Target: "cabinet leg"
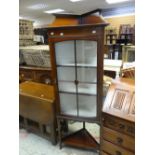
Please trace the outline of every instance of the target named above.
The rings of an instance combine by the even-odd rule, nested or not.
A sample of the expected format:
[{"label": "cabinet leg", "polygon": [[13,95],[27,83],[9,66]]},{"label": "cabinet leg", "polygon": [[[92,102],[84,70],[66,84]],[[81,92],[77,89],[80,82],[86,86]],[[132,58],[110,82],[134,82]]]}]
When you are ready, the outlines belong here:
[{"label": "cabinet leg", "polygon": [[85,129],[85,122],[83,122],[83,129]]},{"label": "cabinet leg", "polygon": [[44,135],[44,132],[43,125],[39,123],[39,128],[42,135]]},{"label": "cabinet leg", "polygon": [[28,123],[26,118],[24,118],[24,121],[25,129],[28,130]]},{"label": "cabinet leg", "polygon": [[57,118],[58,126],[58,137],[60,145],[59,143],[60,146],[60,149],[62,149],[62,140],[61,127],[61,119]]},{"label": "cabinet leg", "polygon": [[50,126],[51,136],[50,134],[52,144],[54,145],[58,144],[57,143],[56,137],[57,139],[56,130],[56,126],[53,122]]}]

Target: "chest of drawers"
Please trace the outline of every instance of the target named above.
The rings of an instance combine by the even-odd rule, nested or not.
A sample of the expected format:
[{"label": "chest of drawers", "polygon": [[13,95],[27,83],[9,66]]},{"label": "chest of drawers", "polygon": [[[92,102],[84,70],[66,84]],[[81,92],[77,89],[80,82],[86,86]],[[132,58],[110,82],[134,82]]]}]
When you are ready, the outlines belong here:
[{"label": "chest of drawers", "polygon": [[101,149],[102,155],[104,152],[112,155],[134,155],[135,147],[135,124],[132,122],[127,121],[120,118],[119,118],[109,115],[103,113],[103,117],[101,130],[102,135],[101,136]]},{"label": "chest of drawers", "polygon": [[134,82],[133,80],[125,79],[119,79],[121,80],[114,81],[110,87],[109,89],[104,103],[102,115],[101,132],[101,144],[100,148],[101,152],[100,154],[103,155],[107,155],[105,154],[112,155],[134,155],[135,149],[135,118],[134,120],[135,112],[135,95]]}]

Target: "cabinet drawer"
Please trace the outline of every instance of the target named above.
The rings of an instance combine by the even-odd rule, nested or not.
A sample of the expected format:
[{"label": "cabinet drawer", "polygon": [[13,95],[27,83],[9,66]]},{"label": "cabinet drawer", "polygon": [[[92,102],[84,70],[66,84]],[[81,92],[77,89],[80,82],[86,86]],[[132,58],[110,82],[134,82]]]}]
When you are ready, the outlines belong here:
[{"label": "cabinet drawer", "polygon": [[20,78],[21,82],[28,81],[33,81],[34,75],[35,74],[31,71],[20,71]]},{"label": "cabinet drawer", "polygon": [[109,116],[105,116],[104,119],[103,123],[105,127],[107,127],[118,131],[126,134],[130,136],[133,136],[134,138],[135,132],[135,128],[134,123],[130,122],[114,117]]},{"label": "cabinet drawer", "polygon": [[118,146],[107,141],[103,140],[101,145],[101,149],[109,154],[114,155],[134,155],[134,153],[124,149]]},{"label": "cabinet drawer", "polygon": [[124,147],[131,150],[132,151],[136,150],[135,149],[135,141],[133,137],[128,136],[121,133],[105,127],[103,127],[103,139],[110,141],[111,141],[111,142]]},{"label": "cabinet drawer", "polygon": [[36,71],[35,74],[35,81],[40,83],[49,84],[51,85],[52,84],[52,80],[51,73],[50,71]]}]

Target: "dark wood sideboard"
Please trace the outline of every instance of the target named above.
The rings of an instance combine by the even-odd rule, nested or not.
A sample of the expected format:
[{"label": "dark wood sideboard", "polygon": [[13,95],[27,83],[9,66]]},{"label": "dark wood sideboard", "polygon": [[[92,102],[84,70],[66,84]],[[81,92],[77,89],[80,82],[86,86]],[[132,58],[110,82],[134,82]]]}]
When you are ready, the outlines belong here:
[{"label": "dark wood sideboard", "polygon": [[19,69],[19,81],[22,82],[27,81],[31,81],[40,83],[49,84],[51,85],[52,83],[52,79],[51,68],[39,67],[24,66],[20,66]]}]

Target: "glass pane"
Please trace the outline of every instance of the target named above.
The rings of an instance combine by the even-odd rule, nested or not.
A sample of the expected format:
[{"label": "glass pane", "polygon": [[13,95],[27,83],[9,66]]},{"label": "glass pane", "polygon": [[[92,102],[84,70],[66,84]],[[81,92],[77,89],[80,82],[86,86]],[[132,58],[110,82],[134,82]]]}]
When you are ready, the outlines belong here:
[{"label": "glass pane", "polygon": [[77,40],[76,43],[76,52],[77,66],[97,66],[97,42],[95,41],[78,40]]},{"label": "glass pane", "polygon": [[79,83],[78,86],[78,93],[86,94],[95,95],[96,95],[96,91],[97,93],[96,88],[96,84],[91,84]]},{"label": "glass pane", "polygon": [[75,83],[71,82],[58,82],[59,91],[65,92],[76,93],[76,87]]},{"label": "glass pane", "polygon": [[75,65],[75,56],[74,52],[75,54],[74,49],[74,41],[62,41],[64,42],[59,42],[55,44],[56,61],[57,65],[66,65],[70,66]]},{"label": "glass pane", "polygon": [[59,93],[60,98],[60,102],[61,114],[65,114],[70,115],[77,116],[77,106],[76,99],[76,95],[72,94]]},{"label": "glass pane", "polygon": [[79,109],[79,116],[82,117],[96,117],[96,113],[97,111],[96,112],[97,108],[96,110],[97,105],[95,104],[97,104],[96,100],[96,96],[79,95],[78,94]]},{"label": "glass pane", "polygon": [[57,67],[57,72],[58,80],[61,81],[75,81],[75,68],[73,67]]},{"label": "glass pane", "polygon": [[77,80],[81,82],[96,82],[97,80],[96,68],[86,68],[78,67],[77,70]]}]

